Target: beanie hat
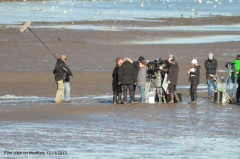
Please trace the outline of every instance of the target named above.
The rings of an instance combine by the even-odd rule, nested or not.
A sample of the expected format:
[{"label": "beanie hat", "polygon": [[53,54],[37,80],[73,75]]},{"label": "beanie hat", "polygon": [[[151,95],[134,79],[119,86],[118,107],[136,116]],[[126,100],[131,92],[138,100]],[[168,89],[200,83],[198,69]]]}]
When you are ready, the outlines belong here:
[{"label": "beanie hat", "polygon": [[213,58],[213,53],[209,53],[209,57],[212,58]]},{"label": "beanie hat", "polygon": [[173,58],[175,57],[171,54],[170,53],[169,58]]},{"label": "beanie hat", "polygon": [[138,60],[138,61],[142,61],[146,59],[142,56],[140,56]]},{"label": "beanie hat", "polygon": [[62,55],[61,58],[61,60],[66,60],[66,56],[64,55]]},{"label": "beanie hat", "polygon": [[193,64],[197,64],[197,59],[193,59],[191,63]]}]

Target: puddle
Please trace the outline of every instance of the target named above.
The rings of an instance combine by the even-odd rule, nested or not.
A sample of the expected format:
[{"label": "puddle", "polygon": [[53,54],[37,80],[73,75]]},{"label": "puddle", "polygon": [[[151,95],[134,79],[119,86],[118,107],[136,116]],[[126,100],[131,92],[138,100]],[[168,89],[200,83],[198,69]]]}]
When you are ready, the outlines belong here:
[{"label": "puddle", "polygon": [[140,41],[128,41],[120,42],[120,44],[126,45],[133,44],[138,45],[155,44],[191,44],[208,43],[224,42],[235,41],[240,41],[240,35],[217,35],[213,36],[202,36],[192,37],[174,38],[164,38],[158,37],[160,38],[151,39]]}]

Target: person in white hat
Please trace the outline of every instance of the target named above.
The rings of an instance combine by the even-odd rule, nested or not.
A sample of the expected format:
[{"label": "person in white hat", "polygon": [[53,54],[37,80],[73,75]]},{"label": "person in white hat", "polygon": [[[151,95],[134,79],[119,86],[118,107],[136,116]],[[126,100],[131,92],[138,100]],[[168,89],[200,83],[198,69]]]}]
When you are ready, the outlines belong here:
[{"label": "person in white hat", "polygon": [[216,59],[214,58],[213,53],[209,53],[208,59],[205,62],[206,75],[206,79],[208,87],[208,98],[212,98],[212,90],[211,85],[213,85],[214,91],[217,87],[216,76],[216,71],[218,64]]},{"label": "person in white hat", "polygon": [[190,104],[196,104],[197,102],[197,85],[199,84],[200,80],[200,68],[201,68],[197,61],[197,59],[193,59],[191,63],[192,63],[192,66],[188,72],[189,76],[189,82],[191,82],[191,86],[189,92],[190,92],[191,100]]}]

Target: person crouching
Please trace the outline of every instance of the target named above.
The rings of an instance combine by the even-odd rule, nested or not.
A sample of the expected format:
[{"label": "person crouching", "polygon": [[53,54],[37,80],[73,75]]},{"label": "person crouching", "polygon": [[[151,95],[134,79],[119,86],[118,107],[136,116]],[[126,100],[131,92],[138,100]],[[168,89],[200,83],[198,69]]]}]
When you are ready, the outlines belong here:
[{"label": "person crouching", "polygon": [[145,92],[146,78],[147,66],[145,64],[147,63],[144,61],[140,61],[139,64],[140,68],[137,79],[137,85],[140,89],[141,96],[141,100],[140,103],[144,103],[145,101]]},{"label": "person crouching", "polygon": [[123,64],[119,67],[118,76],[118,83],[119,85],[122,84],[123,90],[123,103],[126,104],[127,102],[127,89],[129,89],[130,98],[131,100],[131,104],[134,104],[135,101],[134,96],[134,92],[133,87],[134,83],[136,86],[137,81],[136,70],[132,63],[133,63],[131,59],[130,58],[126,58],[123,60]]},{"label": "person crouching", "polygon": [[199,64],[197,64],[197,60],[195,59],[193,59],[192,62],[191,61],[193,68],[192,66],[188,72],[189,76],[189,82],[191,82],[191,86],[189,91],[190,93],[191,98],[191,102],[188,103],[192,104],[196,104],[197,102],[197,85],[199,84],[200,80],[200,68],[201,68]]},{"label": "person crouching", "polygon": [[[113,71],[112,76],[113,80],[112,81],[113,99],[113,104],[118,104],[116,103],[121,104],[122,102],[122,90],[121,85],[118,84],[118,75],[119,67],[121,66],[122,62],[122,58],[118,58],[117,57],[116,62],[117,63]],[[118,101],[117,99],[118,97]]]}]

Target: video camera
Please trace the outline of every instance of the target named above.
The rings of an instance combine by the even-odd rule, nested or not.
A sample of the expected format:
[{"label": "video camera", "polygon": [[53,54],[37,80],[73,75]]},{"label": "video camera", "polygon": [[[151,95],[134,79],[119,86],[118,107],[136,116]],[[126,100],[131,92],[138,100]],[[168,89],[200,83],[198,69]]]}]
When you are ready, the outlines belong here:
[{"label": "video camera", "polygon": [[158,68],[161,66],[163,67],[167,67],[167,65],[168,61],[166,60],[162,60],[161,57],[158,59],[153,60],[155,61],[150,61],[149,63],[148,59],[146,64],[148,67],[147,74],[147,78],[148,80],[155,79],[156,77],[157,72],[160,71],[160,72],[162,71]]}]

